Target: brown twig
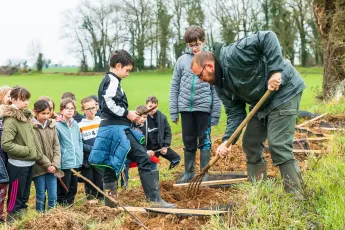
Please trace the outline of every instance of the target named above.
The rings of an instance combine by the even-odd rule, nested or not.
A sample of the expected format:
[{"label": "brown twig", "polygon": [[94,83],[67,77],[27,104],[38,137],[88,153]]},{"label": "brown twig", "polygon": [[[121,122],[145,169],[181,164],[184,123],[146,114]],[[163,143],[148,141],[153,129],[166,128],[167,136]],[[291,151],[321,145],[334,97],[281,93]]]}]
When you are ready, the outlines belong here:
[{"label": "brown twig", "polygon": [[326,113],[323,114],[307,121],[302,123],[302,124],[297,125],[297,128],[301,128],[301,127],[313,122],[325,116],[326,115],[328,114]]},{"label": "brown twig", "polygon": [[92,186],[99,192],[102,194],[117,205],[121,207],[123,210],[134,218],[137,224],[138,224],[146,230],[148,230],[148,228],[141,222],[139,218],[134,215],[134,214],[129,211],[122,205],[116,200],[110,196],[108,195],[92,182],[88,179],[86,178],[78,172],[76,170],[72,169],[70,170],[78,177],[79,177]]}]

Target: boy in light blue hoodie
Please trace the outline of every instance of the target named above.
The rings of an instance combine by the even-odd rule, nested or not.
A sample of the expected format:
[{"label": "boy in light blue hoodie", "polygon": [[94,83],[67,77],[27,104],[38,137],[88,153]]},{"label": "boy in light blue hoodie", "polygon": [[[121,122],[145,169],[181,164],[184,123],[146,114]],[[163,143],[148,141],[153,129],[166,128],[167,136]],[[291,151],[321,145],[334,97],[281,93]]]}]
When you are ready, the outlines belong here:
[{"label": "boy in light blue hoodie", "polygon": [[74,102],[71,99],[67,98],[62,100],[60,106],[61,119],[57,121],[56,127],[58,135],[60,145],[61,155],[61,168],[65,175],[62,179],[67,188],[68,192],[65,189],[61,184],[58,184],[58,188],[57,201],[60,205],[70,205],[74,203],[74,199],[77,192],[78,178],[72,173],[70,169],[78,170],[82,166],[83,158],[83,144],[80,131],[77,122],[73,119],[76,109]]}]

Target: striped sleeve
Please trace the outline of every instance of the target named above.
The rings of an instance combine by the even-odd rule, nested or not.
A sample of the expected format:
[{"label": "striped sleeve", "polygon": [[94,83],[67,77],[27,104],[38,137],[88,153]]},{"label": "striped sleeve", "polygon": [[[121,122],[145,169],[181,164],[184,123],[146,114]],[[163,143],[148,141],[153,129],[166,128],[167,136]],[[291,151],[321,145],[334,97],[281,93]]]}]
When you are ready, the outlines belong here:
[{"label": "striped sleeve", "polygon": [[115,77],[110,77],[110,83],[103,96],[105,103],[108,109],[113,113],[118,116],[122,117],[127,116],[128,112],[126,109],[116,104],[113,98],[115,97],[119,97],[119,98],[123,95],[116,95],[122,93],[122,90],[117,88],[119,88],[119,80]]}]

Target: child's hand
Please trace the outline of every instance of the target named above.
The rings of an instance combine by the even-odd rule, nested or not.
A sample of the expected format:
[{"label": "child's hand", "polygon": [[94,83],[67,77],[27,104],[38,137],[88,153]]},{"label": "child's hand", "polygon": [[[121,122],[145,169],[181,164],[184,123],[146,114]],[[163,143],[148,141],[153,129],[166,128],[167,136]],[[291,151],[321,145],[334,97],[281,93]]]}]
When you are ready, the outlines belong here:
[{"label": "child's hand", "polygon": [[148,150],[147,153],[150,157],[155,155],[154,151],[150,150]]},{"label": "child's hand", "polygon": [[159,152],[163,155],[165,155],[167,152],[168,148],[164,147],[166,148],[164,148]]},{"label": "child's hand", "polygon": [[49,166],[48,168],[48,172],[51,173],[55,173],[56,171],[56,170],[55,166]]},{"label": "child's hand", "polygon": [[172,122],[175,123],[177,125],[178,125],[179,119],[178,117],[175,121]]}]

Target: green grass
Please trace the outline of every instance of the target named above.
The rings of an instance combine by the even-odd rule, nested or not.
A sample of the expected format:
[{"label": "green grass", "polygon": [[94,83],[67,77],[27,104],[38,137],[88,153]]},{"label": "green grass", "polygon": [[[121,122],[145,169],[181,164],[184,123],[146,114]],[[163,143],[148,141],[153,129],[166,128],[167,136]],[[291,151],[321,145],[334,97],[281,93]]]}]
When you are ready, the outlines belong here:
[{"label": "green grass", "polygon": [[253,184],[245,184],[237,186],[238,190],[244,197],[240,204],[234,207],[230,217],[222,217],[216,216],[212,217],[205,229],[344,229],[345,227],[345,166],[344,162],[345,138],[345,133],[338,133],[330,143],[330,148],[328,154],[325,154],[320,158],[313,156],[308,157],[309,168],[307,172],[302,175],[304,187],[303,187],[305,200],[296,200],[293,195],[284,192],[281,180],[270,180]]},{"label": "green grass", "polygon": [[58,72],[61,73],[69,72],[74,73],[79,72],[79,68],[77,67],[50,67],[48,68],[43,68],[43,72],[46,73]]},{"label": "green grass", "polygon": [[[20,85],[27,88],[32,94],[31,105],[41,96],[46,95],[51,97],[58,106],[62,93],[69,91],[73,92],[76,96],[79,103],[83,98],[92,94],[96,94],[103,75],[97,76],[65,76],[62,74],[49,74],[44,73],[40,74],[25,75],[11,76],[0,76],[0,85]],[[131,73],[128,78],[122,81],[122,86],[128,98],[129,104],[129,108],[134,110],[137,105],[145,104],[146,98],[151,95],[155,95],[159,101],[159,109],[169,117],[169,100],[170,86],[172,74],[171,70],[164,72],[156,71],[152,71],[137,73]],[[300,71],[307,85],[302,98],[301,109],[308,110],[314,105],[314,95],[313,91],[315,87],[321,87],[322,77],[321,68],[299,68]],[[223,110],[219,126],[213,128],[213,134],[218,135],[224,132],[226,120],[226,117]],[[172,132],[175,133],[181,132],[181,126],[171,123]],[[80,106],[78,102],[77,107],[80,112]]]},{"label": "green grass", "polygon": [[[302,175],[305,184],[304,189],[306,200],[302,201],[297,200],[292,196],[285,193],[280,180],[272,180],[251,184],[236,185],[237,193],[244,195],[236,204],[231,214],[224,217],[214,215],[203,229],[310,229],[345,229],[345,159],[344,155],[345,149],[345,133],[338,133],[331,141],[329,151],[320,158],[312,155],[308,158],[309,170]],[[34,102],[40,95],[49,95],[58,103],[61,94],[66,91],[71,91],[75,93],[79,102],[83,97],[96,93],[102,76],[71,76],[40,74],[40,75],[0,77],[0,85],[7,84],[13,86],[17,84],[27,87],[32,93]],[[172,71],[163,73],[155,71],[156,72],[132,73],[122,84],[130,103],[130,109],[134,109],[138,104],[144,104],[147,96],[154,95],[158,97],[160,109],[163,113],[168,114],[170,84]],[[301,110],[312,110],[320,113],[329,112],[333,114],[343,113],[345,108],[345,101],[329,104],[315,104],[314,97],[315,88],[322,86],[322,68],[298,68],[306,83],[307,87],[304,92],[301,103]],[[174,134],[173,147],[182,146],[181,138],[179,138],[180,126],[172,125]],[[213,136],[218,135],[225,131],[225,117],[223,113],[220,125],[214,128]],[[173,174],[162,167],[161,174],[161,180],[172,179]],[[88,222],[88,229],[100,229],[105,227],[101,222]],[[124,216],[111,224],[118,227],[124,223]],[[131,187],[139,184],[139,180],[131,182]],[[179,166],[175,171],[183,169]]]}]

